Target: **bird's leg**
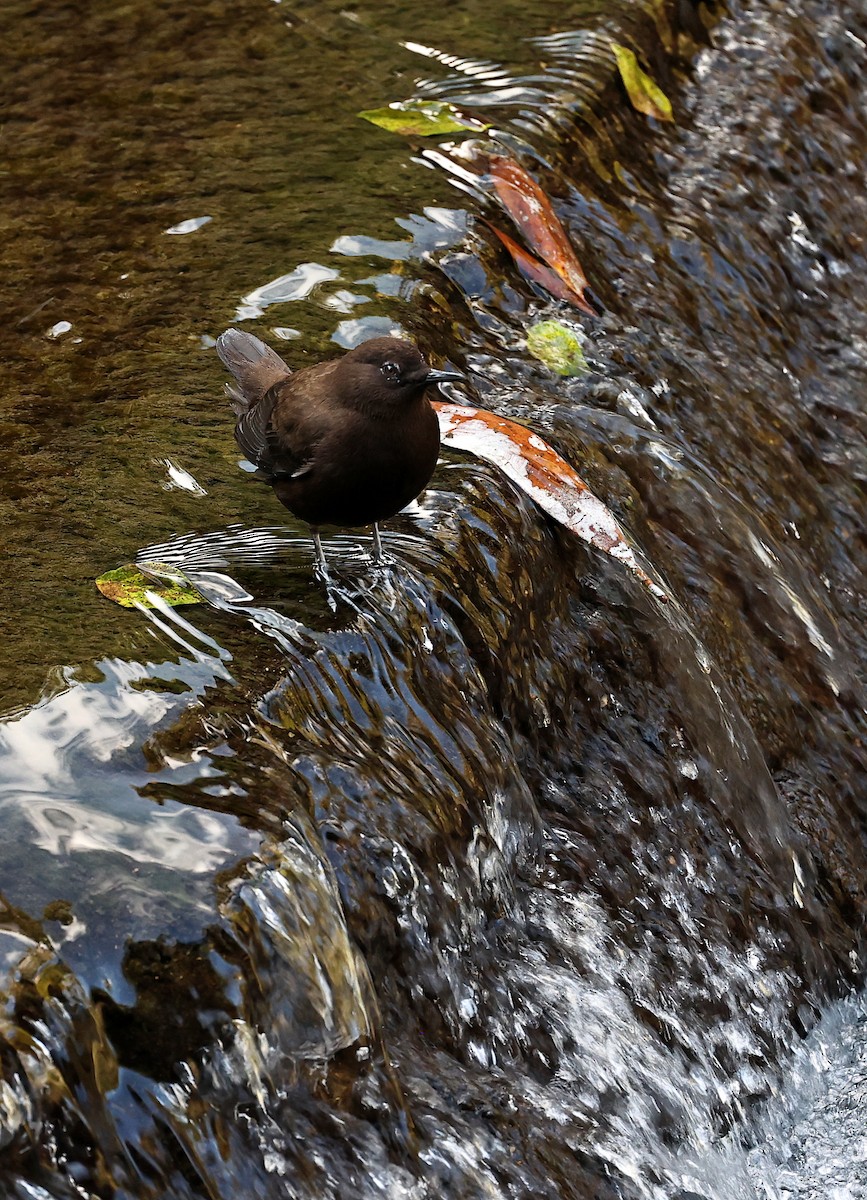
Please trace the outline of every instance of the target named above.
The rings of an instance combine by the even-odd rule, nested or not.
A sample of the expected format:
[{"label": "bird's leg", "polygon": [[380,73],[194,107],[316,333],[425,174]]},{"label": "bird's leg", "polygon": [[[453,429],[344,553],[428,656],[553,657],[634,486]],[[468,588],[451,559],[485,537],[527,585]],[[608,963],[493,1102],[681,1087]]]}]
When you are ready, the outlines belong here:
[{"label": "bird's leg", "polygon": [[310,532],[313,538],[315,550],[314,577],[325,586],[328,605],[333,612],[337,612],[337,604],[319,531],[317,527],[311,526]]},{"label": "bird's leg", "polygon": [[373,548],[374,546],[373,560],[375,564],[381,564],[384,559],[384,553],[380,534],[378,524],[374,522],[373,527]]},{"label": "bird's leg", "polygon": [[335,608],[331,594],[331,580],[325,555],[318,527],[311,527],[311,533],[313,538],[315,550],[314,576],[325,585],[329,596],[329,603],[333,610]]},{"label": "bird's leg", "polygon": [[311,527],[311,532],[314,542],[316,561],[316,567],[322,574],[327,576],[328,572],[327,561],[325,556],[319,531],[317,527]]}]

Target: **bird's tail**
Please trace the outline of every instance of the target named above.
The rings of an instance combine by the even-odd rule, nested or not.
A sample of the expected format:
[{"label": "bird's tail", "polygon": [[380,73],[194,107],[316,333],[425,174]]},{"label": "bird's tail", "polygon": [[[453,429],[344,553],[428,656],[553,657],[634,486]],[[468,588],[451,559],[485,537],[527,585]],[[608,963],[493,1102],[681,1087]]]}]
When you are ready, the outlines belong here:
[{"label": "bird's tail", "polygon": [[258,403],[272,386],[289,376],[290,368],[272,349],[252,334],[234,329],[228,329],[217,339],[216,350],[222,362],[233,376],[237,384],[226,384],[226,390],[236,415],[241,416]]}]

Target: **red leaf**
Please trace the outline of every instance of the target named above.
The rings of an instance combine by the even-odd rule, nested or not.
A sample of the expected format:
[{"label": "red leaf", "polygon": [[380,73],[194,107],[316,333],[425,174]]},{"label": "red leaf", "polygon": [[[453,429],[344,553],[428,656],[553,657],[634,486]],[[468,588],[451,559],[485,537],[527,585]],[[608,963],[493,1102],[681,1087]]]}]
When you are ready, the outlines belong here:
[{"label": "red leaf", "polygon": [[599,315],[600,310],[583,296],[589,284],[579,261],[547,195],[529,174],[516,161],[500,156],[490,156],[489,168],[497,195],[529,244],[581,300],[579,307],[592,315]]},{"label": "red leaf", "polygon": [[546,512],[580,538],[621,562],[661,601],[668,601],[667,595],[639,564],[632,548],[614,516],[567,463],[538,435],[521,425],[486,410],[440,402],[432,402],[439,419],[443,443],[472,453],[496,465]]},{"label": "red leaf", "polygon": [[549,267],[535,258],[515,241],[488,221],[490,228],[508,250],[522,274],[527,278],[543,287],[553,297],[567,302],[589,315],[598,315],[596,311],[588,305],[581,294],[575,291],[557,274]]}]

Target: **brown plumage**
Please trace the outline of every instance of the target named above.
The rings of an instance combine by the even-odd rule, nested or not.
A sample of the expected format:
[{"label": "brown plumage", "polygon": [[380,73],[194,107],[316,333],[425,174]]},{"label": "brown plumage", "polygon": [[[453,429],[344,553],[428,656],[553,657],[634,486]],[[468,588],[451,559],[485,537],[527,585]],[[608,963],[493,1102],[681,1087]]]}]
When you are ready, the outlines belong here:
[{"label": "brown plumage", "polygon": [[437,383],[462,378],[457,372],[431,370],[414,344],[397,338],[375,338],[335,359],[293,372],[273,350],[249,333],[231,329],[222,334],[216,344],[217,353],[237,382],[226,385],[237,419],[235,438],[247,458],[259,468],[284,506],[313,527],[320,565],[325,565],[317,530],[320,525],[359,526],[373,524],[378,554],[380,549],[377,522],[395,514],[421,493],[434,471],[439,451],[439,426],[425,391]]}]

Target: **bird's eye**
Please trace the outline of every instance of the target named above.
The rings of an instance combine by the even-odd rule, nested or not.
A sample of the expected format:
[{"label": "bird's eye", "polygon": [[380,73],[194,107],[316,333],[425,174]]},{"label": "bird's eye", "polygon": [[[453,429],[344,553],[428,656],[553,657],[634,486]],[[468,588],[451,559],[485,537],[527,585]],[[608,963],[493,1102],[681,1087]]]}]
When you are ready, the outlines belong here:
[{"label": "bird's eye", "polygon": [[400,376],[400,368],[398,364],[390,361],[381,364],[380,370],[383,376],[390,382],[395,382],[399,380]]}]

